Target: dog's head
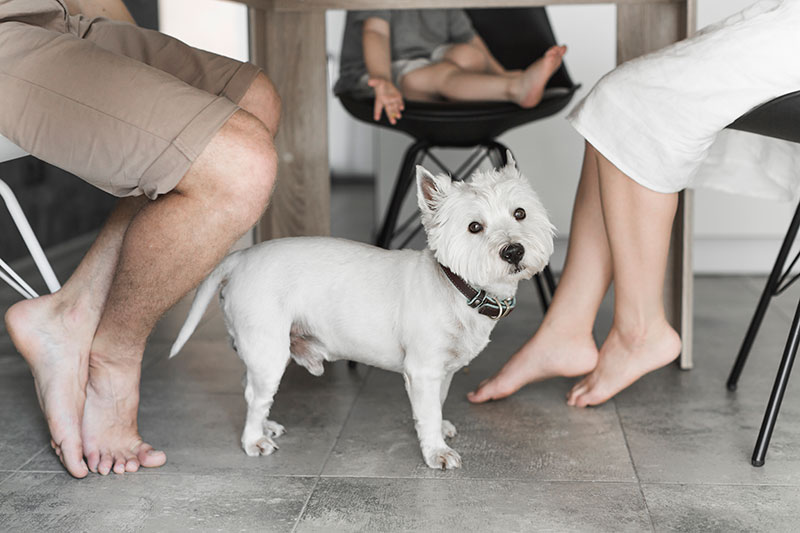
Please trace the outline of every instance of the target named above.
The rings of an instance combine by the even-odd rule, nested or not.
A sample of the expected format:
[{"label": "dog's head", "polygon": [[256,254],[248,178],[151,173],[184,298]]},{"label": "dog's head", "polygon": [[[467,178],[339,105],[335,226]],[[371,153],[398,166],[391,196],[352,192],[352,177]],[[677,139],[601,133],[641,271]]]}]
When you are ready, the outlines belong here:
[{"label": "dog's head", "polygon": [[434,175],[417,165],[417,182],[418,202],[429,245],[438,261],[447,266],[471,284],[483,288],[500,287],[532,277],[546,266],[553,251],[553,239],[554,229],[542,204],[526,178],[521,175],[509,151],[507,166],[496,170],[478,171],[464,182],[454,181],[445,174]]}]

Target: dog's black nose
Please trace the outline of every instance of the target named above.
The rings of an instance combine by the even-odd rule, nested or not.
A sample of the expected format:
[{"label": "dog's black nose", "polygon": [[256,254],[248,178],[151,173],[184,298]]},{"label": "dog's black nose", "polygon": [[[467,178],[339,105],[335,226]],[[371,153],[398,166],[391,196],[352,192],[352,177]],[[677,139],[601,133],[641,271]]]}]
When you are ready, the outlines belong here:
[{"label": "dog's black nose", "polygon": [[521,244],[517,243],[513,243],[506,246],[501,249],[500,254],[501,258],[505,261],[511,264],[515,265],[519,264],[523,257],[525,252],[524,248]]}]

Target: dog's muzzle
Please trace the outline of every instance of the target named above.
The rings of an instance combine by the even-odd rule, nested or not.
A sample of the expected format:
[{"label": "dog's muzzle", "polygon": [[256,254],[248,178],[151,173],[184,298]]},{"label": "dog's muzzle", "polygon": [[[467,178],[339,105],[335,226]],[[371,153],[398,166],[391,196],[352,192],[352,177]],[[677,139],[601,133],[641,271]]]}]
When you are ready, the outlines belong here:
[{"label": "dog's muzzle", "polygon": [[524,255],[525,251],[524,247],[519,243],[513,243],[503,247],[500,251],[500,257],[505,261],[510,264],[514,265],[518,265],[521,261]]}]

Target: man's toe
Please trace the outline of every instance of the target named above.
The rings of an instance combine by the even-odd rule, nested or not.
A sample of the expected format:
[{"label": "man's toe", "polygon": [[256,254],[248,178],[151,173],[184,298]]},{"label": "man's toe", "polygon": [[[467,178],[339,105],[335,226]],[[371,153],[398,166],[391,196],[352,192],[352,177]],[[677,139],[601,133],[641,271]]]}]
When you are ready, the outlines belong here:
[{"label": "man's toe", "polygon": [[166,461],[166,455],[163,451],[155,450],[150,445],[142,444],[137,454],[137,456],[139,463],[142,467],[153,468],[162,466]]},{"label": "man's toe", "polygon": [[77,478],[85,478],[88,474],[88,468],[83,458],[81,442],[74,442],[64,441],[56,449],[62,462],[70,474]]},{"label": "man's toe", "polygon": [[113,456],[109,453],[101,453],[100,460],[97,469],[98,473],[102,475],[108,475],[112,469],[113,463]]}]

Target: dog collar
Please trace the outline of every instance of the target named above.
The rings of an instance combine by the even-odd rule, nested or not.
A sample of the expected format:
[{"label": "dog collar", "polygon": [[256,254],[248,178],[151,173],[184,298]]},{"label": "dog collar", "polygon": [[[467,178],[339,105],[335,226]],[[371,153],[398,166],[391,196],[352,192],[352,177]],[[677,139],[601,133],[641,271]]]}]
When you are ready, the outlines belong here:
[{"label": "dog collar", "polygon": [[516,303],[515,297],[502,300],[498,298],[490,296],[483,290],[477,290],[456,274],[447,267],[439,263],[441,269],[456,289],[464,295],[467,299],[467,303],[471,308],[475,308],[480,313],[494,320],[498,320],[503,317],[508,316],[515,307]]}]

